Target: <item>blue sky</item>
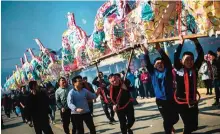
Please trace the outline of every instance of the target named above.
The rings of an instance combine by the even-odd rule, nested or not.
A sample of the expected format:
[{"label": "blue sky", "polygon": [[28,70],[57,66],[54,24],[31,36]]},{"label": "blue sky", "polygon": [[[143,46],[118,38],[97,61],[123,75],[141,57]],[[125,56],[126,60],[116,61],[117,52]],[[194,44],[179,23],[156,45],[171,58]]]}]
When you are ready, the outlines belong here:
[{"label": "blue sky", "polygon": [[5,82],[5,77],[11,74],[13,68],[15,70],[15,64],[20,64],[19,58],[23,56],[23,54],[27,48],[38,48],[37,44],[34,42],[33,38],[39,38],[45,46],[52,49],[57,50],[61,47],[61,39],[62,34],[67,28],[67,20],[66,16],[67,12],[73,12],[75,15],[76,22],[78,26],[85,30],[88,35],[92,33],[94,26],[94,20],[96,13],[98,9],[105,1],[81,1],[59,2],[32,2],[28,1],[24,2],[10,2],[2,1],[1,4],[1,40],[1,55],[2,59],[1,76],[2,79],[1,82]]}]

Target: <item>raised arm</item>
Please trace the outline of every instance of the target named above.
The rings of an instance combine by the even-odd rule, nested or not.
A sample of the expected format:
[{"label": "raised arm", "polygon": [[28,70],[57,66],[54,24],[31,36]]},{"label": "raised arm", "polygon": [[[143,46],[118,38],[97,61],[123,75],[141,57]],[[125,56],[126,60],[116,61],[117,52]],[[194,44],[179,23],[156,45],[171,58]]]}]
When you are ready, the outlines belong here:
[{"label": "raised arm", "polygon": [[98,80],[98,76],[97,78],[96,76],[92,82],[92,84],[98,87],[99,87],[99,82],[96,80]]},{"label": "raised arm", "polygon": [[150,74],[151,72],[151,75],[154,71],[154,67],[151,63],[148,50],[142,45],[143,46],[141,46],[144,51],[144,58],[147,65],[146,66],[146,67]]},{"label": "raised arm", "polygon": [[182,62],[181,64],[179,57],[180,59],[181,50],[182,52],[182,47],[184,43],[184,41],[181,35],[180,37],[180,43],[177,48],[174,54],[174,69],[175,67],[177,71],[178,70],[182,68]]},{"label": "raised arm", "polygon": [[182,46],[183,45],[179,44],[174,54],[174,67],[178,70],[182,68],[182,62],[181,64],[179,57],[180,59],[180,55],[182,50]]},{"label": "raised arm", "polygon": [[156,46],[157,51],[160,53],[162,60],[163,58],[165,68],[171,69],[172,71],[172,64],[169,57],[168,56],[164,51],[162,48],[161,49],[159,43],[157,43]]},{"label": "raised arm", "polygon": [[202,47],[197,38],[195,38],[191,40],[194,42],[196,49],[196,50],[198,54],[198,56],[196,60],[194,65],[196,69],[198,69],[199,70],[203,62],[204,58],[204,52]]}]

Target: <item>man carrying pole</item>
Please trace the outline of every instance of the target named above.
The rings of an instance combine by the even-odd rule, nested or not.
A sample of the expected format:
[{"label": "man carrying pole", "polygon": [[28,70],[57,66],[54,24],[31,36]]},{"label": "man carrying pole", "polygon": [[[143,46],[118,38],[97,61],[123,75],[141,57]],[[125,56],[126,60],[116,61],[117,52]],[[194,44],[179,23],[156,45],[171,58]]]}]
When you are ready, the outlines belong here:
[{"label": "man carrying pole", "polygon": [[160,112],[161,116],[162,115],[165,134],[172,134],[174,130],[173,125],[177,123],[179,119],[178,113],[176,109],[176,104],[174,100],[173,93],[174,95],[173,83],[172,66],[171,62],[169,58],[164,51],[160,47],[159,43],[157,43],[156,46],[157,51],[160,53],[161,57],[156,58],[154,61],[154,65],[151,64],[148,50],[142,45],[142,49],[144,50],[145,56],[146,65],[147,69],[150,74],[152,83],[154,90],[156,98],[156,103]]},{"label": "man carrying pole", "polygon": [[126,80],[126,78],[129,68],[134,51],[134,49],[132,49],[128,63],[125,75],[123,77],[125,78],[120,78],[120,74],[110,74],[108,78],[110,83],[110,88],[109,86],[110,92],[110,97],[111,101],[113,104],[113,109],[117,114],[119,119],[121,131],[122,134],[133,134],[133,132],[131,129],[135,121],[134,110],[133,103],[133,99],[130,94],[130,90],[131,92],[133,90]]},{"label": "man carrying pole", "polygon": [[183,121],[184,125],[184,130],[183,134],[190,134],[198,129],[198,101],[196,97],[197,93],[200,96],[197,90],[197,84],[198,72],[201,66],[204,59],[204,53],[202,48],[197,38],[191,39],[194,42],[198,56],[194,63],[194,57],[193,53],[188,51],[183,53],[182,59],[180,60],[179,58],[182,50],[183,44],[183,40],[181,36],[181,43],[177,48],[175,53],[174,54],[174,66],[176,69],[176,75],[177,89],[175,94],[174,95],[175,100],[178,104],[178,111]]},{"label": "man carrying pole", "polygon": [[[92,83],[98,87],[97,94],[98,95],[102,96],[100,97],[101,99],[101,103],[106,116],[109,120],[110,121],[109,124],[113,124],[111,123],[115,122],[114,115],[113,107],[110,100],[110,93],[108,89],[107,90],[107,86],[110,85],[106,82],[105,81],[103,78],[103,74],[104,73],[100,72],[98,73],[98,77],[95,78]],[[110,114],[108,110],[108,109],[110,109]],[[97,70],[98,72],[98,68],[97,66]]]},{"label": "man carrying pole", "polygon": [[122,134],[128,134],[126,133],[133,134],[133,130],[132,132],[131,128],[135,122],[134,109],[129,89],[130,86],[125,84],[117,74],[111,74],[109,75],[110,87],[110,95],[111,101],[114,105],[113,104],[113,109],[117,114],[119,119],[121,131]]}]

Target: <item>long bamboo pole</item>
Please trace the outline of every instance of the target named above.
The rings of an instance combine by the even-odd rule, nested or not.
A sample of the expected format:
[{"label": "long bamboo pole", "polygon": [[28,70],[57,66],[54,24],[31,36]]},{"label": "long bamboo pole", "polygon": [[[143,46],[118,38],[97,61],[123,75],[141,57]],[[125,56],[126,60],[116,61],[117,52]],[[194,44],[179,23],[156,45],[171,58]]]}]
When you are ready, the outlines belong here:
[{"label": "long bamboo pole", "polygon": [[95,64],[97,72],[97,74],[100,72],[98,67],[98,63],[96,62]]},{"label": "long bamboo pole", "polygon": [[[171,41],[179,40],[179,38],[177,35],[176,37],[164,38],[160,39],[150,40],[148,42],[149,44],[154,43],[164,42]],[[208,37],[208,34],[194,34],[190,35],[185,35],[184,34],[183,39],[191,39],[195,38]]]},{"label": "long bamboo pole", "polygon": [[134,52],[134,47],[131,51],[130,58],[129,56],[128,63],[126,69],[126,71],[123,79],[125,82],[126,78],[130,65]]},{"label": "long bamboo pole", "polygon": [[[126,51],[131,51],[129,50],[133,49],[133,47],[129,46],[129,47],[124,48],[117,52],[114,52],[103,56],[91,62],[94,62],[98,60],[99,61],[103,60],[108,58],[122,53]],[[164,38],[160,39],[150,40],[147,42],[149,44],[162,42],[173,41],[181,39],[177,36],[176,37]],[[208,37],[208,34],[194,34],[190,35],[185,35],[184,34],[183,39],[190,39],[197,38]],[[134,45],[134,49],[135,48],[139,48],[141,43],[139,44]]]}]

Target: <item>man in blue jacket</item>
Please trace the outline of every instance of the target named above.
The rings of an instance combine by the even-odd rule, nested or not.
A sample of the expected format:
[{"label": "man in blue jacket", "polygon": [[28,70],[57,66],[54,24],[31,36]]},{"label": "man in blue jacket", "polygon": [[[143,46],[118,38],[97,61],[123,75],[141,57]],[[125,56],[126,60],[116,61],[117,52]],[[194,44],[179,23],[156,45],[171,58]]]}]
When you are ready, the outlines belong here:
[{"label": "man in blue jacket", "polygon": [[76,76],[72,79],[73,89],[71,89],[68,95],[67,100],[68,106],[71,110],[71,117],[75,122],[77,132],[75,133],[80,134],[84,134],[84,130],[83,121],[84,121],[89,129],[91,134],[96,134],[96,132],[93,120],[89,109],[88,102],[87,100],[94,99],[96,98],[96,94],[91,92],[84,88],[83,87],[83,83],[82,78],[79,74],[79,76]]},{"label": "man in blue jacket", "polygon": [[155,93],[156,99],[156,103],[164,121],[163,123],[165,132],[165,134],[170,134],[174,131],[173,126],[173,125],[177,123],[179,119],[178,113],[175,107],[176,107],[176,103],[175,103],[173,95],[174,91],[173,87],[172,66],[171,62],[169,58],[166,54],[163,49],[161,49],[159,44],[156,44],[156,48],[159,53],[162,56],[157,58],[154,61],[154,65],[152,64],[151,63],[148,50],[142,45],[142,49],[144,50],[145,56],[146,66],[151,76],[152,83]]}]

